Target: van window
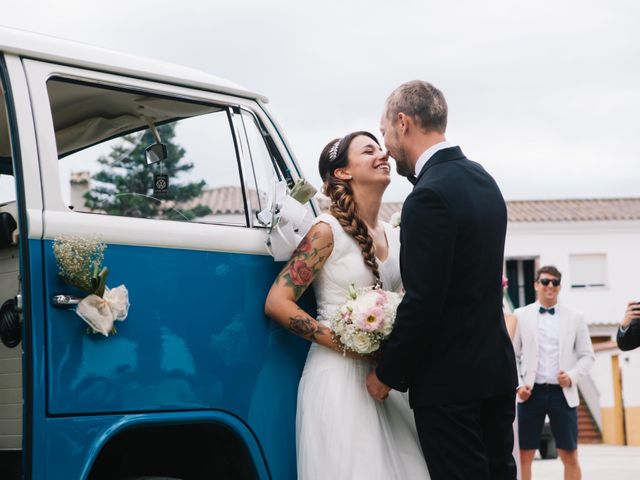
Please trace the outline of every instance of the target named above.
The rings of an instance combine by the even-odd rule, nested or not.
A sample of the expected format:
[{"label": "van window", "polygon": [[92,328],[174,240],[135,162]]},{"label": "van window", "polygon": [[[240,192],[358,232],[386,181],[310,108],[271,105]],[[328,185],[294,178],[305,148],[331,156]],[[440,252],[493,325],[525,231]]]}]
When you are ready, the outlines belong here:
[{"label": "van window", "polygon": [[125,90],[55,78],[47,82],[59,161],[61,192],[67,206],[75,211],[143,218],[247,226],[245,202],[228,107],[160,96],[144,92]]},{"label": "van window", "polygon": [[[251,201],[256,203],[256,213],[270,207],[273,200],[269,194],[274,191],[274,185],[281,177],[277,172],[273,159],[268,149],[261,132],[261,127],[252,113],[242,110],[242,123],[247,140],[247,144],[246,148],[252,170],[254,185],[250,186],[253,192],[257,192],[256,199]],[[254,216],[254,226],[262,226],[259,221],[256,221]]]},{"label": "van window", "polygon": [[[266,130],[254,113],[241,109],[242,123],[247,142],[245,150],[250,161],[253,177],[251,181],[256,182],[250,187],[250,195],[252,206],[256,206],[253,213],[253,227],[269,227],[260,222],[257,218],[257,213],[262,210],[272,208],[274,200],[275,183],[285,178],[290,188],[293,184],[290,173],[279,168],[285,166],[280,157],[280,162],[274,157],[265,140]],[[314,213],[310,201],[305,206],[313,217]]]}]

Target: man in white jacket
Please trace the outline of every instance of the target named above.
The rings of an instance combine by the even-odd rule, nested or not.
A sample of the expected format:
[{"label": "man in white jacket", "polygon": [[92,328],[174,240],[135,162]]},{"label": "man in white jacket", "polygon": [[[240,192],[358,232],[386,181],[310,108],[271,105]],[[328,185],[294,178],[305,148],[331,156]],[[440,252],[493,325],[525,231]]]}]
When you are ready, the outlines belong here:
[{"label": "man in white jacket", "polygon": [[558,303],[558,295],[561,289],[561,274],[554,266],[544,266],[537,271],[534,285],[537,295],[537,302],[515,310],[517,325],[514,347],[519,371],[518,402],[519,442],[523,480],[531,480],[531,466],[535,453],[539,446],[541,430],[548,415],[558,451],[564,466],[564,478],[570,480],[582,478],[577,453],[577,439],[578,433],[577,410],[579,399],[577,384],[593,365],[595,358],[587,326],[582,314]]}]

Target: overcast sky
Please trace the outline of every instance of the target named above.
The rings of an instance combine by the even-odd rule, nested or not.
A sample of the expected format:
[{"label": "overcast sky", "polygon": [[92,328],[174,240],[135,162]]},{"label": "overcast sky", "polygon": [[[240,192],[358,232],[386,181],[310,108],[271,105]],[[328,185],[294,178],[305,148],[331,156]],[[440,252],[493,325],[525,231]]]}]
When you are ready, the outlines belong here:
[{"label": "overcast sky", "polygon": [[[379,119],[385,97],[400,83],[414,79],[428,80],[443,90],[449,104],[448,141],[460,145],[468,157],[479,162],[495,177],[507,199],[618,197],[640,195],[640,2],[629,0],[444,1],[410,0],[235,0],[231,1],[167,0],[68,0],[46,1],[23,0],[2,2],[0,25],[20,28],[193,67],[231,80],[270,97],[269,109],[280,123],[307,177],[318,186],[317,160],[322,147],[332,138],[363,128],[379,135]],[[388,201],[403,200],[411,186],[396,175],[384,199]]]}]

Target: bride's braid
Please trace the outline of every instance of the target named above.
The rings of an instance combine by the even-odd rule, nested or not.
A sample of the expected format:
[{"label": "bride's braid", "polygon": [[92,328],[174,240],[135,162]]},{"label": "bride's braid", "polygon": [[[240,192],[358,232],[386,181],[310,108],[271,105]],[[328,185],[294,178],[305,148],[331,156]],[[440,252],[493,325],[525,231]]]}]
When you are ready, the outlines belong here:
[{"label": "bride's braid", "polygon": [[319,168],[320,174],[324,181],[324,192],[331,200],[330,212],[339,222],[345,231],[354,238],[361,248],[363,258],[365,263],[371,270],[377,283],[380,284],[380,275],[378,263],[375,254],[375,246],[367,226],[359,216],[351,187],[348,181],[337,178],[334,174],[335,169],[345,167],[348,163],[347,153],[348,147],[352,139],[360,135],[365,135],[377,141],[373,135],[367,132],[354,132],[341,139],[335,139],[325,147],[320,157]]}]

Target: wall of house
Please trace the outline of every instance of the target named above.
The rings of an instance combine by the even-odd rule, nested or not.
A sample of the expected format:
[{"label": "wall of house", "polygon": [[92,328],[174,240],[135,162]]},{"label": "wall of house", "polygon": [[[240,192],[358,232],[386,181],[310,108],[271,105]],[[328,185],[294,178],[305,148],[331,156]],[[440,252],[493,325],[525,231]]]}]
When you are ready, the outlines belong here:
[{"label": "wall of house", "polygon": [[[561,302],[583,312],[593,335],[614,335],[616,325],[621,320],[628,301],[640,300],[640,221],[596,221],[586,222],[509,223],[505,248],[505,258],[538,258],[538,266],[553,264],[563,273],[563,288],[560,295]],[[640,445],[640,349],[630,352],[622,352],[616,349],[596,352],[596,360],[591,375],[600,393],[603,442],[614,444],[623,444],[625,440],[628,445]],[[570,254],[606,254],[606,287],[571,288]],[[615,400],[613,357],[616,356],[621,378],[621,392],[622,402]]]},{"label": "wall of house", "polygon": [[[596,361],[590,373],[600,392],[600,405],[601,409],[603,442],[610,444],[640,446],[640,348],[626,353],[616,349],[611,349],[606,351],[596,352]],[[616,363],[619,370],[619,382],[616,386]]]}]

